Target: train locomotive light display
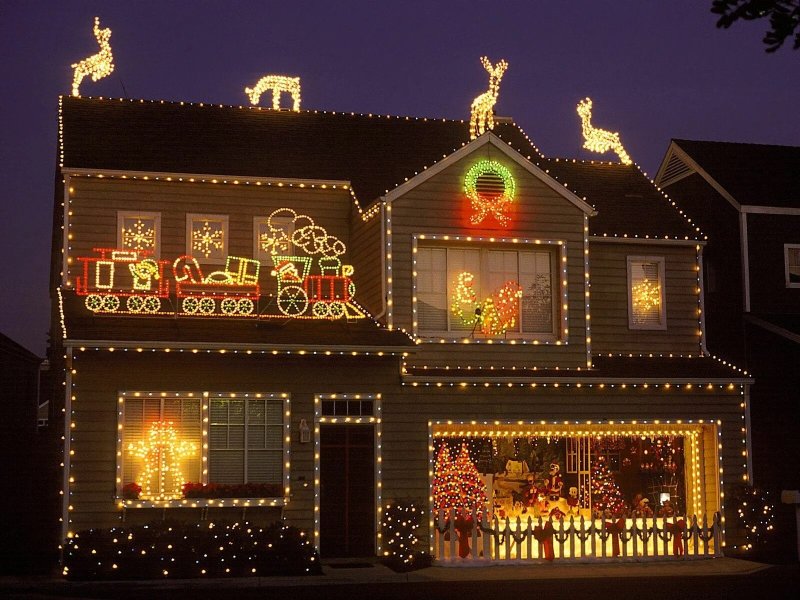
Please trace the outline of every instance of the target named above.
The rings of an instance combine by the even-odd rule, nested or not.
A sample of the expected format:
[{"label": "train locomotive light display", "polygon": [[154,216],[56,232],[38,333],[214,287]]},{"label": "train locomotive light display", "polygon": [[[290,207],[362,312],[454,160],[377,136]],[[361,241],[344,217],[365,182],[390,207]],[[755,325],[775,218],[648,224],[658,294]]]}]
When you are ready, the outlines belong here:
[{"label": "train locomotive light display", "polygon": [[151,259],[152,252],[148,250],[125,250],[106,248],[96,248],[92,250],[100,256],[82,257],[78,259],[82,264],[82,275],[76,277],[76,294],[85,298],[85,306],[94,313],[105,312],[156,313],[161,309],[162,299],[169,298],[169,281],[164,275],[165,266],[169,265],[169,261]]}]

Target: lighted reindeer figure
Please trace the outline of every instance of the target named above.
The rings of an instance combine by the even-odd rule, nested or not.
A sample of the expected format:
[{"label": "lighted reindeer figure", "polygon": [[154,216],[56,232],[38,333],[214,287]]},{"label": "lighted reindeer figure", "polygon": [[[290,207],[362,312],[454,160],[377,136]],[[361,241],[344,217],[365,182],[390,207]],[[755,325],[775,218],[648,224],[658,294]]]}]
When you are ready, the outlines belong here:
[{"label": "lighted reindeer figure", "polygon": [[493,129],[494,125],[494,121],[493,108],[497,100],[499,89],[499,85],[504,73],[508,67],[508,63],[504,60],[500,60],[494,67],[486,56],[480,58],[482,64],[489,74],[489,89],[485,92],[474,99],[471,106],[470,134],[470,138],[474,139],[479,135],[483,134],[487,129]]},{"label": "lighted reindeer figure", "polygon": [[109,75],[113,72],[114,68],[112,51],[110,44],[111,31],[110,28],[100,29],[100,21],[99,17],[95,17],[93,32],[96,39],[100,47],[100,52],[70,66],[74,69],[74,74],[72,92],[72,96],[80,96],[79,87],[84,77],[91,75],[92,81],[96,81]]},{"label": "lighted reindeer figure", "polygon": [[275,75],[268,75],[261,78],[253,88],[246,87],[245,92],[250,98],[251,104],[258,105],[261,95],[268,90],[272,89],[272,99],[273,109],[277,110],[280,109],[280,93],[285,92],[291,95],[293,102],[292,111],[300,111],[301,92],[300,79],[301,78]]},{"label": "lighted reindeer figure", "polygon": [[577,111],[581,119],[582,127],[582,133],[585,140],[583,146],[586,149],[595,152],[602,153],[612,150],[617,154],[621,163],[628,165],[632,164],[632,160],[623,147],[620,140],[619,133],[596,128],[592,126],[591,122],[592,112],[592,100],[587,97],[579,102],[577,106]]}]

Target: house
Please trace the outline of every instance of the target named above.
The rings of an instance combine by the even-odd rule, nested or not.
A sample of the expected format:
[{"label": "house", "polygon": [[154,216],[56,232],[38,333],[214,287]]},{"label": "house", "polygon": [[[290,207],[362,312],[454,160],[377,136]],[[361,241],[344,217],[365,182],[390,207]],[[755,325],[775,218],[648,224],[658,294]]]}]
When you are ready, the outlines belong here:
[{"label": "house", "polygon": [[[747,368],[755,378],[751,398],[753,461],[757,484],[779,494],[781,489],[796,489],[800,484],[796,469],[785,466],[797,464],[800,454],[794,445],[775,445],[775,439],[788,439],[795,434],[800,418],[796,391],[800,383],[796,367],[800,362],[800,200],[796,191],[800,185],[800,147],[673,139],[656,176],[656,183],[667,191],[681,209],[693,215],[711,240],[704,251],[707,345],[713,354],[729,357]],[[791,548],[794,528],[792,516],[787,511],[785,522],[777,529],[787,533],[787,547]]]},{"label": "house", "polygon": [[[382,507],[391,502],[418,502],[426,511],[421,530],[438,560],[538,558],[530,546],[537,522],[522,526],[529,548],[486,547],[479,552],[460,522],[458,551],[451,509],[476,510],[506,532],[517,517],[554,518],[565,512],[599,530],[565,557],[584,558],[637,554],[681,553],[685,544],[699,555],[719,553],[736,533],[724,530],[725,489],[751,477],[747,428],[750,379],[744,371],[705,352],[702,269],[706,235],[634,166],[545,158],[515,123],[501,118],[492,130],[471,141],[464,121],[313,111],[287,111],[178,102],[62,97],[54,231],[52,365],[62,359],[65,415],[63,536],[88,528],[163,519],[284,519],[311,532],[322,556],[383,554]],[[611,526],[647,530],[623,544]],[[647,513],[647,499],[658,516],[650,521],[633,518]]]}]

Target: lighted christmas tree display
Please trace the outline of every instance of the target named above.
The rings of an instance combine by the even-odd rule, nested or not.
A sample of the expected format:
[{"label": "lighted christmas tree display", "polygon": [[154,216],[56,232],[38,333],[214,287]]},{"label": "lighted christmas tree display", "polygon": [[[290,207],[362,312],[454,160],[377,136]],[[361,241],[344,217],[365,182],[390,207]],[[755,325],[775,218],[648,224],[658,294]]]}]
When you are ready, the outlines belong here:
[{"label": "lighted christmas tree display", "polygon": [[623,514],[626,509],[626,503],[613,475],[609,470],[605,462],[605,457],[601,456],[593,462],[591,476],[592,508],[593,512],[602,514],[608,511],[614,516]]},{"label": "lighted christmas tree display", "polygon": [[432,493],[434,500],[434,509],[448,511],[452,508],[459,510],[470,511],[474,508],[480,510],[487,501],[485,485],[475,465],[470,458],[467,446],[463,443],[457,459],[453,461],[447,445],[443,443],[437,456],[432,487]]}]

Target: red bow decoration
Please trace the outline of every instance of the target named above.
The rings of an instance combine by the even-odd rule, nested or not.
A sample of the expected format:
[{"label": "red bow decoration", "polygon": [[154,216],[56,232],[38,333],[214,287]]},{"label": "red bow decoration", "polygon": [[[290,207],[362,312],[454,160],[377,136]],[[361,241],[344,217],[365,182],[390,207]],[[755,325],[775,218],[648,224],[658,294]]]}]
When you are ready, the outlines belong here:
[{"label": "red bow decoration", "polygon": [[544,526],[538,525],[534,528],[533,533],[534,538],[544,546],[544,558],[549,561],[553,561],[554,559],[553,541],[554,529],[552,522],[549,521],[544,524]]},{"label": "red bow decoration", "polygon": [[625,520],[621,518],[616,521],[605,521],[606,532],[610,534],[612,539],[612,556],[617,557],[620,553],[620,534],[625,530]]},{"label": "red bow decoration", "polygon": [[684,554],[683,533],[686,528],[685,520],[681,519],[675,522],[666,524],[666,529],[673,537],[673,553],[676,557]]},{"label": "red bow decoration", "polygon": [[[458,516],[454,522],[454,526],[458,539],[458,555],[462,558],[466,558],[470,555],[471,549],[470,545],[473,523],[471,516],[465,517]],[[449,541],[450,537],[448,524],[448,529],[445,533],[444,540]]]}]

